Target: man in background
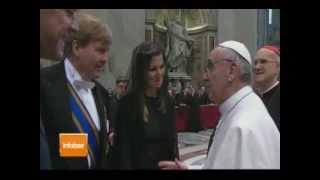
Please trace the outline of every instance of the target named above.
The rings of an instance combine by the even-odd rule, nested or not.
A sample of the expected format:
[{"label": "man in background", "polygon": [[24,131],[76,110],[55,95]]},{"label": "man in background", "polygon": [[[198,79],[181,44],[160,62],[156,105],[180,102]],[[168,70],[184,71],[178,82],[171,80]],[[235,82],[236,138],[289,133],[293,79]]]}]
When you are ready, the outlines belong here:
[{"label": "man in background", "polygon": [[[72,33],[77,30],[77,25],[75,19],[76,14],[77,10],[73,9],[40,9],[40,63],[42,58],[49,59],[55,61],[61,60],[63,57],[63,53],[65,41],[70,38],[71,34]],[[52,167],[50,155],[48,146],[46,133],[43,124],[40,114],[40,169],[51,169]],[[40,105],[40,111],[41,113],[41,103]]]},{"label": "man in background", "polygon": [[275,46],[264,46],[258,50],[255,56],[254,65],[254,80],[253,85],[256,90],[261,97],[263,101],[275,123],[280,132],[280,80],[279,82],[280,74],[280,49]]}]

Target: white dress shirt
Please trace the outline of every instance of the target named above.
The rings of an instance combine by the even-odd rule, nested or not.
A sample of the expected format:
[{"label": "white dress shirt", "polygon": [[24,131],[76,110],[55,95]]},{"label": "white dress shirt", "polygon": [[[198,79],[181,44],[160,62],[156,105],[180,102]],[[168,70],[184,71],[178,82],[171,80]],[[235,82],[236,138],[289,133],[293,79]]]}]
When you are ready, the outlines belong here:
[{"label": "white dress shirt", "polygon": [[280,169],[280,134],[262,101],[253,91],[251,87],[245,86],[225,101],[219,108],[221,114],[221,118],[217,126],[214,138],[214,142],[209,150],[208,156],[205,162],[203,169]]},{"label": "white dress shirt", "polygon": [[[92,89],[94,87],[94,83],[92,82],[87,81],[83,80],[81,76],[74,66],[72,64],[68,58],[66,58],[64,62],[65,66],[65,70],[68,81],[70,82],[73,87],[88,111],[93,120],[95,125],[99,132],[100,130],[100,124],[99,117],[97,111],[96,105],[94,99],[91,88]],[[87,157],[88,159],[89,167],[91,167],[91,160],[89,154]]]}]

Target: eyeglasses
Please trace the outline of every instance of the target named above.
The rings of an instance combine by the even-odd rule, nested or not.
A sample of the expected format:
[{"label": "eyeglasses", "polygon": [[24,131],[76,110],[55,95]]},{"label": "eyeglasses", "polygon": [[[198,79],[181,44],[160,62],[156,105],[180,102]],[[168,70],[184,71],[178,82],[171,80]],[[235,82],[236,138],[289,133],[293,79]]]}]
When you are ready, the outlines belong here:
[{"label": "eyeglasses", "polygon": [[273,60],[261,59],[257,59],[254,61],[254,65],[257,65],[258,63],[261,64],[273,63],[277,63],[277,61]]},{"label": "eyeglasses", "polygon": [[217,64],[219,62],[225,61],[232,62],[234,61],[230,59],[224,59],[218,60],[214,62],[213,63],[211,59],[208,59],[208,61],[207,65],[206,70],[210,70],[214,69],[216,63]]}]

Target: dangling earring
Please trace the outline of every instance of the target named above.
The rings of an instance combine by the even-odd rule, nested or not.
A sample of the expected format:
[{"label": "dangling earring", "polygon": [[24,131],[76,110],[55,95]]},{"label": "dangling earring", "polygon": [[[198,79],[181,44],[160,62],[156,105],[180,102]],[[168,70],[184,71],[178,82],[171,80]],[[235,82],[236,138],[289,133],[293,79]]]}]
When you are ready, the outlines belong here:
[{"label": "dangling earring", "polygon": [[144,104],[144,122],[148,122],[149,115],[149,111],[145,103]]}]

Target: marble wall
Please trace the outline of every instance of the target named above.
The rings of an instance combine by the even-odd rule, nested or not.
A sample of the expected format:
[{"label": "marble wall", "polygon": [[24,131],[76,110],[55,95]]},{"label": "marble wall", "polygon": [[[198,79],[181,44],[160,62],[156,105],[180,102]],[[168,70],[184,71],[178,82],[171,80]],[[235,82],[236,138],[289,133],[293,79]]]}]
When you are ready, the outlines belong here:
[{"label": "marble wall", "polygon": [[258,13],[257,9],[218,9],[218,28],[217,37],[218,43],[228,40],[234,40],[242,42],[247,46],[251,54],[252,57],[257,49],[257,44],[258,40],[257,31],[258,26],[257,21]]},{"label": "marble wall", "polygon": [[[113,88],[115,84],[115,80],[118,76],[123,75],[127,72],[131,58],[131,55],[133,48],[145,39],[145,17],[152,17],[154,10],[148,9],[97,9],[99,10],[91,9],[81,11],[93,14],[109,25],[113,32],[113,44],[110,51],[111,57],[106,66],[106,69],[102,77],[99,81],[107,88]],[[215,41],[215,45],[224,41],[233,39],[245,43],[253,56],[257,48],[258,36],[257,25],[258,10],[254,9],[209,9],[208,14],[209,26],[211,26],[217,31],[213,36]],[[202,77],[200,73],[204,68],[207,57],[207,51],[210,51],[206,43],[200,46],[206,49],[201,51],[203,54],[198,56],[201,60],[201,62],[195,63],[192,74],[195,78],[197,82],[193,81],[194,85],[198,84]],[[205,37],[197,37],[201,39]]]},{"label": "marble wall", "polygon": [[93,15],[97,17],[104,22],[108,24],[112,31],[113,39],[113,43],[111,47],[110,53],[110,57],[109,61],[105,66],[105,71],[102,76],[99,80],[106,88],[114,88],[116,77],[126,75],[131,60],[131,56],[133,48],[143,41],[144,41],[145,37],[145,10],[141,9],[87,9],[82,11]]}]

